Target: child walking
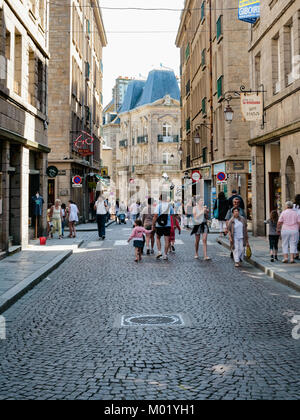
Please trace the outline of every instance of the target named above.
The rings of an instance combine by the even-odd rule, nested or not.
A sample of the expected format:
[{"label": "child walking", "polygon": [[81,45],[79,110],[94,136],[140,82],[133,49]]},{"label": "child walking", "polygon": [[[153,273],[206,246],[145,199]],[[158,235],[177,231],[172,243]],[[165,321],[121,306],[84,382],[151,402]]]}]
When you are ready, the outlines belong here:
[{"label": "child walking", "polygon": [[133,238],[133,245],[135,249],[135,262],[141,261],[142,257],[142,251],[144,244],[144,235],[149,234],[151,234],[151,231],[145,229],[142,225],[142,221],[138,219],[139,220],[135,220],[134,224],[134,228],[130,237],[128,240],[128,244]]},{"label": "child walking", "polygon": [[276,210],[272,210],[270,214],[270,219],[266,220],[265,223],[269,225],[269,236],[270,250],[270,254],[271,262],[274,262],[274,259],[278,261],[278,255],[277,257],[278,251],[278,244],[280,235],[277,230],[277,226],[278,220],[279,219],[278,214]]}]

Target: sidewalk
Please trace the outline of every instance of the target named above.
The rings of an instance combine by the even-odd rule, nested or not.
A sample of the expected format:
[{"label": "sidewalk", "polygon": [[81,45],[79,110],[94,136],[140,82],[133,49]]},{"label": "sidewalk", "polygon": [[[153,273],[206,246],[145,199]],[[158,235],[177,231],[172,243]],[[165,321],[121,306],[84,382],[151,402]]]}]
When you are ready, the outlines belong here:
[{"label": "sidewalk", "polygon": [[32,240],[27,248],[11,256],[7,257],[0,261],[0,314],[6,310],[22,296],[46,277],[69,257],[76,249],[80,247],[83,241],[78,239],[66,238],[61,240],[56,239],[52,239],[47,242],[46,246],[39,246],[39,240]]},{"label": "sidewalk", "polygon": [[[278,254],[279,262],[270,263],[269,248],[269,243],[268,238],[262,237],[253,237],[250,233],[249,237],[249,241],[252,251],[252,256],[248,263],[250,263],[264,272],[273,279],[291,287],[300,292],[300,263],[296,261],[296,264],[284,264],[281,262],[283,259],[283,254]],[[230,250],[229,242],[228,238],[217,238],[218,242]],[[279,250],[281,250],[281,243],[279,246]]]},{"label": "sidewalk", "polygon": [[[87,232],[98,231],[97,224],[96,222],[91,222],[87,223],[83,223],[78,225],[76,225],[76,231],[81,232]],[[110,220],[108,221],[110,222],[106,223],[106,227],[110,226],[111,224],[115,223],[115,220]],[[68,232],[69,230],[68,226],[65,227],[65,232]]]}]

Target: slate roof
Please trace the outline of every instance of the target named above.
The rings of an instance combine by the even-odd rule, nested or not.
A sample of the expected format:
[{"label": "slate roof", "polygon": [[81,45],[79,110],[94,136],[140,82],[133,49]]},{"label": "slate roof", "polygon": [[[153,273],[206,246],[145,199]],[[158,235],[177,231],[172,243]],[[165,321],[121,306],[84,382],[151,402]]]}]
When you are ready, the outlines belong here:
[{"label": "slate roof", "polygon": [[139,81],[135,80],[129,83],[122,107],[119,111],[119,114],[129,111],[141,106],[155,102],[160,99],[164,98],[166,95],[170,95],[174,99],[180,101],[180,91],[176,77],[173,71],[165,70],[152,70],[148,76],[147,81]]},{"label": "slate roof", "polygon": [[122,113],[127,112],[135,108],[137,103],[139,100],[141,96],[146,82],[144,81],[134,80],[128,84],[128,86],[121,109],[120,108],[119,113]]},{"label": "slate roof", "polygon": [[149,74],[141,97],[136,106],[137,107],[152,103],[158,100],[163,98],[167,95],[170,95],[172,99],[180,100],[180,92],[177,80],[175,75],[173,71],[165,70],[152,70]]}]

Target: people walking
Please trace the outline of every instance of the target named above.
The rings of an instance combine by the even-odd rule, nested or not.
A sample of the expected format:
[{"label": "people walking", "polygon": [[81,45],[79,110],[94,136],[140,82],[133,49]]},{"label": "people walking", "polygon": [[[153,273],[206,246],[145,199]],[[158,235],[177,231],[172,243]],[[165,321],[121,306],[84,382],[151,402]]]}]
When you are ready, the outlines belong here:
[{"label": "people walking", "polygon": [[245,218],[240,215],[240,211],[238,208],[234,208],[232,212],[232,217],[229,222],[228,226],[230,243],[233,254],[235,265],[235,267],[239,267],[244,258],[245,251],[245,247],[249,245],[248,239],[247,222]]},{"label": "people walking", "polygon": [[214,208],[213,210],[214,218],[218,220],[219,222],[219,232],[220,232],[219,236],[221,237],[225,236],[226,228],[226,216],[229,209],[229,201],[227,200],[225,195],[223,191],[221,191],[218,196],[218,198],[215,202]]},{"label": "people walking", "polygon": [[142,221],[137,219],[134,223],[134,228],[128,240],[128,244],[132,239],[133,241],[133,245],[135,249],[135,261],[138,262],[142,260],[142,251],[144,244],[144,235],[149,234],[149,231],[145,229],[142,225]]},{"label": "people walking", "polygon": [[235,198],[238,198],[240,201],[240,206],[238,206],[244,210],[245,209],[245,205],[243,199],[237,192],[237,190],[233,189],[232,191],[232,195],[228,200],[229,202],[229,206],[230,208],[234,207],[233,202]]},{"label": "people walking", "polygon": [[[157,235],[156,237],[156,241],[158,252],[156,258],[158,259],[163,258],[163,260],[168,260],[168,254],[170,241],[171,225],[171,219],[174,215],[174,211],[172,207],[168,201],[166,195],[164,194],[160,196],[160,203],[156,206],[153,219],[152,226],[152,230],[155,230]],[[161,248],[161,238],[164,237],[164,255],[162,255]]]},{"label": "people walking", "polygon": [[48,204],[47,215],[47,238],[49,239],[53,237],[52,229],[53,225],[51,221],[51,215],[50,217],[51,211],[51,209],[53,205],[50,203]]},{"label": "people walking", "polygon": [[199,258],[198,251],[199,253],[199,245],[201,236],[202,234],[203,251],[204,257],[204,261],[208,261],[212,259],[207,255],[207,239],[209,231],[208,222],[209,213],[209,209],[204,204],[203,200],[199,199],[197,205],[193,207],[194,225],[191,235],[195,234],[195,259]]},{"label": "people walking", "polygon": [[[300,217],[300,194],[297,194],[295,197],[293,209],[295,210]],[[300,247],[300,239],[299,239],[298,243],[297,248],[297,253],[295,257],[295,259],[299,259]],[[299,230],[299,238],[300,238],[300,228]]]},{"label": "people walking", "polygon": [[69,200],[68,204],[69,204],[68,208],[69,228],[69,236],[67,237],[73,238],[71,237],[75,238],[76,236],[76,222],[80,221],[79,220],[78,218],[79,212],[77,205],[71,200]]},{"label": "people walking", "polygon": [[105,240],[105,236],[106,232],[105,231],[105,226],[107,218],[108,207],[107,203],[102,195],[100,195],[95,203],[94,207],[96,211],[96,217],[98,229],[98,233],[99,239]]},{"label": "people walking", "polygon": [[176,229],[178,229],[179,234],[181,234],[180,219],[180,215],[179,217],[176,213],[171,219],[171,223],[170,238],[169,252],[175,252],[175,240],[176,242],[175,233]]},{"label": "people walking", "polygon": [[[141,215],[142,224],[147,231],[150,233],[146,235],[146,244],[147,252],[146,250],[147,255],[154,254],[155,233],[152,229],[153,220],[154,216],[154,212],[155,210],[153,204],[154,200],[152,198],[148,198],[148,205],[142,210]],[[150,248],[150,241],[151,243],[151,251]]]},{"label": "people walking", "polygon": [[120,203],[116,219],[116,223],[117,221],[120,225],[122,223],[126,224],[126,221],[127,207],[124,202],[125,201],[121,201],[121,203]]},{"label": "people walking", "polygon": [[134,225],[135,220],[137,220],[139,216],[140,212],[140,206],[139,201],[137,201],[133,203],[132,204],[130,207],[130,212],[132,225]]},{"label": "people walking", "polygon": [[62,214],[62,237],[64,237],[64,230],[66,222],[66,204],[62,203],[64,204],[61,204]]},{"label": "people walking", "polygon": [[51,207],[50,213],[50,217],[53,227],[52,234],[55,234],[56,231],[58,231],[58,235],[59,239],[62,239],[62,216],[61,201],[57,199],[56,201],[55,199],[55,205]]},{"label": "people walking", "polygon": [[193,203],[191,199],[189,199],[185,207],[186,224],[186,228],[189,229],[190,229],[190,222],[192,221],[193,213]]},{"label": "people walking", "polygon": [[290,252],[290,263],[295,263],[295,257],[297,254],[297,247],[299,239],[300,217],[297,212],[293,210],[293,203],[289,200],[286,204],[286,208],[281,214],[278,221],[277,230],[279,234],[281,230],[282,244],[283,252],[284,256],[283,263],[288,263],[288,256]]},{"label": "people walking", "polygon": [[274,260],[278,260],[278,244],[280,236],[277,230],[278,218],[279,220],[278,214],[276,210],[272,210],[270,214],[270,218],[264,222],[269,225],[269,236],[270,254],[271,262],[274,262]]},{"label": "people walking", "polygon": [[[244,211],[240,206],[240,198],[237,198],[237,197],[233,199],[233,207],[229,209],[225,218],[226,222],[226,227],[225,234],[229,233],[228,232],[228,228],[229,222],[232,217],[233,211],[234,209],[238,209],[239,211],[239,215],[244,218],[246,219],[246,215]],[[231,251],[230,257],[233,258],[233,251]]]}]

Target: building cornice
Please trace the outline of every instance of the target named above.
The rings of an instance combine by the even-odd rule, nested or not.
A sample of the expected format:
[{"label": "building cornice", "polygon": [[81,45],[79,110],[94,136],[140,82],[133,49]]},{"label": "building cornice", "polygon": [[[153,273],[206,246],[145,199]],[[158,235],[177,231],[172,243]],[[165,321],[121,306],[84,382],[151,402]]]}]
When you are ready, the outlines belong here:
[{"label": "building cornice", "polygon": [[0,128],[0,137],[3,139],[8,140],[19,143],[31,149],[34,149],[38,151],[46,153],[50,153],[51,149],[48,147],[32,140],[30,140],[24,137],[17,133],[11,131],[4,128]]},{"label": "building cornice", "polygon": [[189,12],[190,6],[193,0],[186,0],[184,5],[184,9],[182,12],[180,19],[180,24],[176,38],[175,44],[179,49],[181,38],[182,36],[185,31],[183,31],[185,23],[187,17],[190,12],[190,10]]},{"label": "building cornice", "polygon": [[104,25],[103,20],[101,9],[99,4],[99,0],[91,0],[93,7],[94,5],[94,10],[96,18],[97,23],[98,25],[99,33],[103,47],[106,47],[108,43],[105,29]]},{"label": "building cornice", "polygon": [[260,136],[259,136],[248,141],[249,146],[255,146],[262,145],[279,140],[280,140],[281,137],[284,137],[295,133],[300,132],[300,120],[297,121],[292,123],[278,129],[276,129],[267,134]]}]

